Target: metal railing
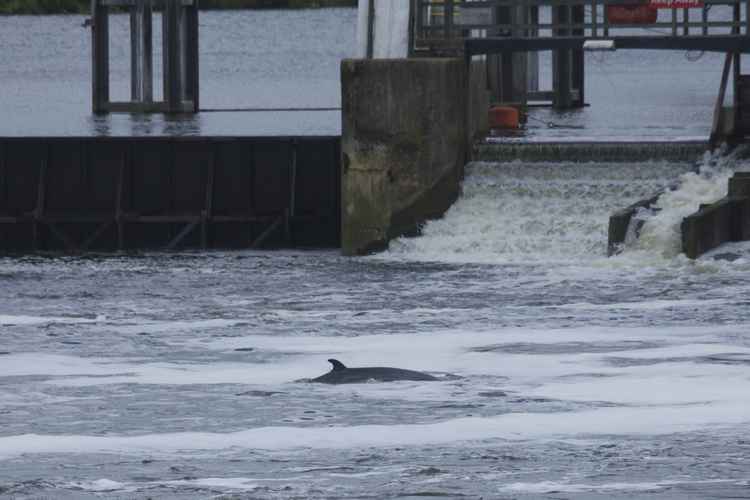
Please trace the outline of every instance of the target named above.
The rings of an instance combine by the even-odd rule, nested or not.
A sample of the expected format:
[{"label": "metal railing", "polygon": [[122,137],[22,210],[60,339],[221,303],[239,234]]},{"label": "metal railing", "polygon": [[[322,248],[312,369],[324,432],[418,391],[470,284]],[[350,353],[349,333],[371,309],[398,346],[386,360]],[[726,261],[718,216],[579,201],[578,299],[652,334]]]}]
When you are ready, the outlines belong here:
[{"label": "metal railing", "polygon": [[658,9],[659,15],[655,22],[626,24],[611,21],[608,14],[607,6],[647,6],[649,2],[641,0],[411,0],[414,11],[414,39],[416,48],[426,40],[480,38],[486,36],[511,36],[515,38],[530,38],[564,36],[573,34],[592,39],[602,39],[613,35],[622,36],[634,36],[643,35],[645,29],[651,35],[662,35],[666,37],[750,35],[750,23],[747,16],[750,11],[750,0],[704,0],[702,8],[686,8]]}]

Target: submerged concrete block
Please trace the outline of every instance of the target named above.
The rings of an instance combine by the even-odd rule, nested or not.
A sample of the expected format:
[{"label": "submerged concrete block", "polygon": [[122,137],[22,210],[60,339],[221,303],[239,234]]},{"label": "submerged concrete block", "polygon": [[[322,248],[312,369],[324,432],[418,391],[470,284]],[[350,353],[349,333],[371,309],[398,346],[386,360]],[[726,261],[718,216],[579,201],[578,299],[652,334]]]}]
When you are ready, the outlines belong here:
[{"label": "submerged concrete block", "polygon": [[457,198],[464,165],[468,157],[472,136],[482,127],[481,116],[486,121],[487,102],[479,95],[470,92],[471,82],[484,82],[483,78],[472,78],[470,67],[461,58],[440,59],[344,60],[341,67],[342,100],[342,250],[345,255],[364,254],[384,248],[389,240],[400,235],[415,232],[426,219],[439,217]]},{"label": "submerged concrete block", "polygon": [[[649,198],[641,200],[623,209],[616,212],[610,216],[608,230],[608,256],[612,256],[621,252],[626,239],[632,218],[641,209],[647,209],[653,205],[659,199],[660,193]],[[636,233],[639,233],[643,223],[641,220],[639,225],[636,229]]]},{"label": "submerged concrete block", "polygon": [[734,202],[727,197],[715,203],[701,207],[699,211],[683,219],[681,226],[683,251],[688,258],[694,259],[728,241],[733,241],[733,224]]},{"label": "submerged concrete block", "polygon": [[750,240],[750,172],[738,172],[729,180],[728,197],[713,204],[700,207],[699,211],[684,219],[681,226],[683,250],[688,257],[694,259],[726,242]]}]

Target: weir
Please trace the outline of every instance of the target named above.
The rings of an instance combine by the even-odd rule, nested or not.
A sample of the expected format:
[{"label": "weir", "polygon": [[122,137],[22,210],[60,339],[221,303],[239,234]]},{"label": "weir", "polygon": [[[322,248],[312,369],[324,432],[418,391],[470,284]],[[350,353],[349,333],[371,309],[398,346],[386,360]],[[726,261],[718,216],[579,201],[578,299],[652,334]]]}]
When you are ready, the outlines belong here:
[{"label": "weir", "polygon": [[339,247],[339,217],[340,139],[336,137],[273,138],[233,137],[150,137],[132,138],[0,138],[0,252],[61,251],[73,252],[151,249],[209,248]]},{"label": "weir", "polygon": [[[496,104],[523,109],[531,100],[550,99],[552,107],[565,109],[585,106],[584,49],[629,50],[637,49],[717,51],[726,54],[712,132],[706,142],[661,144],[645,147],[641,144],[525,144],[521,141],[476,144],[474,158],[489,161],[587,161],[607,159],[647,160],[668,157],[682,161],[695,161],[702,152],[724,141],[734,144],[745,141],[750,110],[745,87],[748,76],[741,74],[740,54],[750,52],[750,7],[741,0],[706,0],[700,10],[670,8],[670,21],[659,20],[656,10],[643,0],[415,0],[401,6],[408,20],[408,59],[399,60],[400,81],[380,82],[373,69],[395,63],[370,60],[395,37],[392,32],[380,34],[376,13],[384,4],[375,0],[360,0],[360,28],[366,27],[361,61],[356,61],[356,78],[342,78],[343,95],[356,94],[359,100],[344,106],[344,135],[343,250],[345,254],[365,253],[386,244],[393,237],[417,230],[422,223],[453,202],[464,168],[459,166],[451,184],[438,195],[433,187],[446,184],[446,169],[420,160],[430,158],[446,144],[431,141],[428,123],[445,124],[438,114],[407,130],[392,126],[410,119],[394,116],[393,110],[404,109],[406,114],[422,113],[432,117],[446,98],[445,92],[432,92],[433,99],[414,110],[412,82],[431,83],[441,72],[421,69],[450,58],[463,61],[463,85],[453,85],[452,95],[468,103],[476,95]],[[536,52],[552,50],[552,90],[538,91]],[[467,143],[454,142],[451,152],[469,149],[477,131],[483,131],[490,124],[478,120],[469,110],[457,121],[464,124]],[[610,249],[616,248],[624,234],[622,223],[631,219],[618,212],[610,230]],[[419,175],[398,176],[403,163],[418,165]],[[631,17],[633,8],[647,10],[651,20],[645,21]],[[732,82],[734,101],[730,107],[724,107],[727,86]],[[716,16],[718,6],[732,8],[729,20]],[[409,208],[408,225],[399,216],[406,201]],[[470,68],[477,68],[484,76],[474,77]],[[631,207],[623,213],[632,214],[636,208]],[[636,206],[648,206],[648,199]],[[361,91],[372,84],[371,92]]]},{"label": "weir", "polygon": [[[617,21],[610,7],[645,5],[641,0],[562,0],[412,1],[360,0],[359,59],[342,61],[341,70],[342,98],[342,137],[308,138],[206,137],[184,138],[0,138],[0,251],[168,249],[279,246],[340,246],[345,255],[363,254],[383,248],[396,236],[418,233],[425,221],[441,216],[458,197],[468,161],[636,161],[662,158],[687,162],[720,141],[743,142],[749,121],[746,109],[748,76],[741,73],[740,54],[750,51],[748,4],[739,0],[705,1],[706,6],[730,6],[732,19],[715,19],[710,8],[696,14],[672,9],[671,21],[651,24],[667,32],[643,34],[642,25]],[[531,101],[547,100],[557,109],[585,106],[584,49],[591,48],[693,50],[726,52],[712,135],[706,142],[640,143],[536,143],[486,141],[490,103],[523,108]],[[92,0],[93,103],[95,112],[199,112],[197,0]],[[131,103],[109,102],[108,12],[112,6],[129,10],[131,18]],[[164,32],[164,102],[153,102],[151,55],[151,17],[154,9],[161,9]],[[537,51],[553,50],[553,89],[539,90]],[[609,234],[623,235],[633,207],[617,214],[620,227]],[[728,107],[723,104],[730,82],[734,87],[734,102]]]}]

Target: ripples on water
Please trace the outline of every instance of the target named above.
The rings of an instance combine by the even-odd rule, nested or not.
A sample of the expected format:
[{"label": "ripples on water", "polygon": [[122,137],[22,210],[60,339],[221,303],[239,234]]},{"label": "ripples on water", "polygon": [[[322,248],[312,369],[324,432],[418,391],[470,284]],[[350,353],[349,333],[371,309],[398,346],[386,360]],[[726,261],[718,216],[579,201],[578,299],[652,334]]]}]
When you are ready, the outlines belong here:
[{"label": "ripples on water", "polygon": [[[477,164],[469,167],[463,196],[442,220],[428,223],[421,238],[397,240],[386,253],[368,258],[343,258],[335,252],[248,252],[0,259],[0,324],[4,341],[0,355],[0,496],[204,498],[228,493],[244,498],[462,497],[507,498],[611,497],[714,498],[744,494],[748,487],[748,420],[750,248],[737,244],[716,254],[734,253],[735,259],[707,257],[695,262],[665,251],[665,240],[650,240],[610,260],[604,257],[608,213],[682,178],[682,189],[695,189],[694,165],[661,163],[625,164]],[[407,382],[320,386],[295,381],[325,373],[332,355],[352,366],[387,365],[427,371],[444,379],[436,383]],[[746,164],[705,158],[701,183],[725,184],[724,172]],[[662,201],[664,214],[679,207],[674,194]]]},{"label": "ripples on water", "polygon": [[[395,241],[386,254],[349,260],[333,252],[256,252],[153,254],[120,256],[0,258],[0,498],[208,498],[225,494],[245,498],[639,498],[701,499],[744,496],[748,489],[748,422],[750,247],[730,245],[694,263],[675,251],[673,230],[689,199],[721,197],[728,171],[746,166],[707,158],[699,176],[686,164],[476,164],[469,167],[462,197],[443,219],[427,225],[421,238]],[[121,115],[89,117],[88,34],[77,16],[0,18],[0,112],[15,119],[0,122],[0,135],[338,134],[339,114],[205,114],[179,120]],[[339,105],[338,62],[353,51],[355,13],[351,8],[315,11],[202,13],[202,99],[205,107]],[[586,136],[706,136],[722,61],[706,54],[698,63],[686,63],[683,54],[621,53],[590,61],[588,95],[594,106],[560,116],[540,110],[538,117],[585,125]],[[660,214],[645,214],[644,237],[614,259],[605,258],[608,213],[667,186],[681,176],[683,188],[662,198]],[[324,373],[332,355],[351,366],[388,365],[432,372],[443,381],[320,386],[295,381]],[[113,19],[114,92],[127,92],[126,18]],[[544,138],[572,133],[537,125],[528,133]]]},{"label": "ripples on water", "polygon": [[[0,121],[0,136],[79,135],[338,135],[340,131],[340,112],[253,113],[204,113],[194,116],[133,115],[119,114],[91,116],[90,51],[90,30],[80,26],[86,16],[0,16],[0,45],[4,48],[0,57],[0,114],[14,119]],[[202,108],[340,107],[339,61],[353,55],[356,24],[356,9],[314,9],[310,10],[212,11],[200,13],[201,102]],[[111,94],[113,100],[127,100],[129,96],[129,23],[126,15],[112,15],[110,24]],[[154,45],[155,99],[161,99],[161,23],[157,14],[154,21]]]}]

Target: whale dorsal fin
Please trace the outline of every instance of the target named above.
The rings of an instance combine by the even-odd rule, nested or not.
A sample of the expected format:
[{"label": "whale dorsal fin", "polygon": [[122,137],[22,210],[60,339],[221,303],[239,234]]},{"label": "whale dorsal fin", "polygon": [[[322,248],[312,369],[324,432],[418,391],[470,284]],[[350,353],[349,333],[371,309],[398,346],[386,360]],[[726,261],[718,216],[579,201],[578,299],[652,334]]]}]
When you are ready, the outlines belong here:
[{"label": "whale dorsal fin", "polygon": [[333,366],[332,371],[336,371],[346,369],[345,365],[339,361],[335,359],[328,359],[328,362],[332,364]]}]

